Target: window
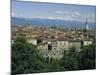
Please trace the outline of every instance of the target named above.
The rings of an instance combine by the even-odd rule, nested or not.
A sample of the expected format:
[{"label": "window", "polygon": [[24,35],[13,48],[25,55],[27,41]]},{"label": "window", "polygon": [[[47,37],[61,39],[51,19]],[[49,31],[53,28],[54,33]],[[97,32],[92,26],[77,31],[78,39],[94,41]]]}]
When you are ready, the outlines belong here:
[{"label": "window", "polygon": [[52,50],[52,45],[50,44],[48,44],[48,50]]}]

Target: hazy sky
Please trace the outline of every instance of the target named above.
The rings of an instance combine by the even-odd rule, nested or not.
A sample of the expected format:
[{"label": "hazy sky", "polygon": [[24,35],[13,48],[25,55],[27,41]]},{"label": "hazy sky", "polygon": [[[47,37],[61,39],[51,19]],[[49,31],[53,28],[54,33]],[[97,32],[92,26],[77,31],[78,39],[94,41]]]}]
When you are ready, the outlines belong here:
[{"label": "hazy sky", "polygon": [[72,20],[85,21],[87,16],[89,22],[95,22],[96,14],[95,16],[96,12],[96,8],[95,6],[85,5],[87,6],[82,5],[78,5],[66,4],[58,4],[52,3],[54,4],[50,3],[43,3],[29,2],[25,1],[27,2],[17,1],[12,1],[12,16],[14,17],[29,18],[38,18],[49,19],[53,19],[68,20]]}]

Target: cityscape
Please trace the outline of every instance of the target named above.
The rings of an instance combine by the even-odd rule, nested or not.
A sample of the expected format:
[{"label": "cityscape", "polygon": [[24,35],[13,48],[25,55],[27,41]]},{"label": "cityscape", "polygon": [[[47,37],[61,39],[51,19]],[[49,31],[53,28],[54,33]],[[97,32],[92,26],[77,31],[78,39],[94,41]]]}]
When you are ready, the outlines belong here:
[{"label": "cityscape", "polygon": [[11,59],[12,65],[12,74],[16,74],[33,73],[50,72],[65,71],[82,70],[95,69],[96,67],[96,59],[95,54],[96,50],[95,45],[96,47],[96,20],[95,22],[96,15],[95,6],[83,5],[62,4],[49,3],[33,2],[16,1],[12,1],[12,5],[11,24],[11,37],[12,61]]}]

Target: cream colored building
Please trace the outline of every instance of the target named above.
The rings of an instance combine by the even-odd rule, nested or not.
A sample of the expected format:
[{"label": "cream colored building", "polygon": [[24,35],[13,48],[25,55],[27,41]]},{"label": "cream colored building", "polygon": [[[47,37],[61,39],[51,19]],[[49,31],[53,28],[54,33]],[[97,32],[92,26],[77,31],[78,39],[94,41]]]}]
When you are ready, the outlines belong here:
[{"label": "cream colored building", "polygon": [[60,49],[67,50],[68,48],[68,41],[60,41],[56,42],[59,43],[57,45],[58,49]]},{"label": "cream colored building", "polygon": [[74,47],[78,50],[80,50],[82,45],[82,42],[80,41],[71,40],[73,41],[69,41],[68,44],[68,49],[72,48],[73,47]]},{"label": "cream colored building", "polygon": [[83,45],[88,45],[92,44],[92,41],[90,40],[84,40]]},{"label": "cream colored building", "polygon": [[28,39],[27,42],[32,44],[37,45],[37,40],[35,39]]},{"label": "cream colored building", "polygon": [[33,44],[36,45],[38,46],[36,47],[40,50],[40,54],[44,57],[47,57],[51,58],[52,57],[56,59],[57,58],[58,59],[62,58],[64,50],[70,50],[70,48],[75,47],[77,51],[78,49],[80,52],[82,45],[87,45],[92,44],[92,41],[90,40],[42,40],[42,42],[38,44],[36,39],[31,40],[33,39],[29,40],[28,41],[28,42]]}]

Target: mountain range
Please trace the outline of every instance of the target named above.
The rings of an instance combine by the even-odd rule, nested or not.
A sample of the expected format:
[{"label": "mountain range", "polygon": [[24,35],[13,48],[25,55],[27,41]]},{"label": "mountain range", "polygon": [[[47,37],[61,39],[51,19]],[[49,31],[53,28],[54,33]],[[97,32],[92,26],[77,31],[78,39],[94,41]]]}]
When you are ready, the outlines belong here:
[{"label": "mountain range", "polygon": [[[64,20],[60,20],[56,19],[58,20],[54,19],[47,19],[33,18],[31,19],[25,18],[11,17],[11,24],[14,25],[26,25],[27,24],[41,26],[52,26],[63,27],[76,28],[81,28],[82,29],[86,27],[86,26],[85,22],[76,21]],[[90,22],[88,23],[89,29],[95,29],[96,27],[96,23]]]}]

